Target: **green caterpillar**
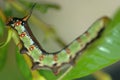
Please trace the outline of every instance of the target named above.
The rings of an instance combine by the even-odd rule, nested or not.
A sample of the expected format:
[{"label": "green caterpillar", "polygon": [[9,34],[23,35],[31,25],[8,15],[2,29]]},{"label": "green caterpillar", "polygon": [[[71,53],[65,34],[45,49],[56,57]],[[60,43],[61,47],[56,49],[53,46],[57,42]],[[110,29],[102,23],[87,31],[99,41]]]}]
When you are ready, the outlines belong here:
[{"label": "green caterpillar", "polygon": [[[14,30],[16,31],[17,35],[18,35],[20,40],[20,44],[22,44],[21,48],[20,49],[20,53],[26,53],[31,59],[33,64],[32,68],[33,70],[38,69],[50,69],[55,73],[53,74],[58,74],[62,68],[63,66],[68,65],[73,65],[77,57],[81,54],[82,54],[82,51],[86,49],[88,45],[97,39],[98,39],[101,33],[105,28],[106,25],[108,21],[108,19],[107,17],[103,17],[98,20],[84,33],[80,36],[78,37],[68,45],[66,47],[59,51],[58,52],[50,53],[44,50],[41,46],[37,40],[34,36],[30,28],[29,27],[27,22],[31,15],[31,12],[30,14],[22,18],[18,18],[14,17],[9,19],[7,25],[8,26]],[[18,45],[19,47],[19,42]]]}]

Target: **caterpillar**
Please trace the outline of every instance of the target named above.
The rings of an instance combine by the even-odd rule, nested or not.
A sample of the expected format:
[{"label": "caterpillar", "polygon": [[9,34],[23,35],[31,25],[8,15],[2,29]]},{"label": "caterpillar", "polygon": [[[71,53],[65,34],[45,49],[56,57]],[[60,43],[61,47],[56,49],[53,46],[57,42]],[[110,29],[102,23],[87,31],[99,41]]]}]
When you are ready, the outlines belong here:
[{"label": "caterpillar", "polygon": [[[44,69],[48,69],[52,70],[54,74],[58,74],[61,70],[63,66],[68,65],[72,65],[74,64],[77,57],[87,48],[89,44],[93,42],[100,37],[101,33],[103,32],[108,21],[108,19],[107,17],[103,17],[99,19],[95,22],[93,24],[88,30],[78,37],[65,47],[59,51],[52,53],[47,52],[40,44],[33,34],[30,28],[29,29],[28,21],[29,17],[30,19],[31,13],[26,16],[22,18],[13,17],[8,20],[7,25],[8,26],[12,29],[15,30],[19,38],[20,42],[22,45],[20,49],[20,53],[24,54],[24,53],[28,55],[30,57],[33,64],[31,68],[33,69],[31,70]],[[19,47],[19,42],[18,45]]]}]

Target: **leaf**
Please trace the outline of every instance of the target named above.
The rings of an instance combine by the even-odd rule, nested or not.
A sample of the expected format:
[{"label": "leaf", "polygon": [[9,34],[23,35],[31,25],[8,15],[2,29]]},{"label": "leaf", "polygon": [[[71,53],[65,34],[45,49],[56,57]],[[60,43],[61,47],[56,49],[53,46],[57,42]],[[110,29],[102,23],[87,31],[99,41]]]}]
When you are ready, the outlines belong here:
[{"label": "leaf", "polygon": [[25,80],[32,80],[32,75],[28,66],[22,54],[19,53],[18,49],[16,49],[16,60],[18,64],[18,66],[22,75],[25,77]]},{"label": "leaf", "polygon": [[120,31],[120,8],[117,13],[116,13],[114,18],[112,22],[108,25],[104,31],[104,32],[100,38],[90,45],[87,49],[87,50],[84,51],[82,57],[79,58],[77,64],[72,68],[71,69],[69,73],[62,78],[62,80],[71,80],[76,78],[80,78],[88,75],[96,71],[106,67],[116,62],[120,59],[120,35],[119,37]]},{"label": "leaf", "polygon": [[25,80],[45,80],[44,77],[41,76],[37,70],[31,71],[30,66],[31,68],[31,60],[28,56],[28,55],[25,54],[23,55],[18,52],[18,51],[17,49],[16,59],[18,64],[19,70],[20,68],[20,71],[25,78]]},{"label": "leaf", "polygon": [[39,70],[39,73],[47,79],[45,80],[55,80],[60,77],[62,73],[61,73],[58,75],[53,74],[53,72],[48,70]]},{"label": "leaf", "polygon": [[[9,41],[10,37],[9,36],[11,35],[9,35],[7,41],[3,43],[4,42],[0,43],[0,69],[1,71],[4,66],[6,61],[7,52],[8,48],[8,46],[6,46]],[[4,15],[2,20],[0,17],[0,36],[2,36],[4,32],[5,25],[3,19],[4,19]],[[0,10],[0,14],[3,14],[1,12]],[[7,33],[9,34],[11,33]]]},{"label": "leaf", "polygon": [[0,36],[2,36],[3,35],[5,26],[3,21],[0,17]]},{"label": "leaf", "polygon": [[8,47],[7,45],[6,47],[0,48],[0,69],[1,71],[4,66],[6,61],[7,56],[6,58],[7,55]]},{"label": "leaf", "polygon": [[12,31],[10,28],[8,31],[8,36],[6,41],[5,42],[1,42],[0,44],[0,48],[1,48],[7,45],[10,41],[12,37],[13,32]]}]

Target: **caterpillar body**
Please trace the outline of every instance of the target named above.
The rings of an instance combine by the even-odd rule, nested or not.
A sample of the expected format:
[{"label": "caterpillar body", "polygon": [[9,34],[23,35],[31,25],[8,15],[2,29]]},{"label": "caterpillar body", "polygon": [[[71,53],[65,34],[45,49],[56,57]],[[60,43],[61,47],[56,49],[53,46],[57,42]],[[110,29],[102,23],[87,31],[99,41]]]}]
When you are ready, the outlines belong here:
[{"label": "caterpillar body", "polygon": [[[59,51],[52,53],[50,53],[44,50],[37,40],[34,36],[30,28],[29,27],[27,22],[29,18],[31,15],[32,14],[28,14],[28,15],[22,18],[18,18],[14,17],[8,20],[8,21],[7,25],[14,30],[15,30],[20,40],[20,42],[22,45],[22,47],[20,49],[20,53],[26,53],[31,59],[33,64],[32,67],[33,71],[35,69],[42,69],[46,68],[50,69],[55,73],[53,74],[58,74],[60,71],[62,67],[63,66],[68,64],[73,65],[78,55],[80,55],[85,48],[86,50],[86,47],[96,39],[98,38],[100,34],[104,29],[107,23],[108,19],[107,17],[103,17],[98,20],[94,23],[93,24],[87,31],[80,36],[78,37],[68,45],[66,47]],[[18,45],[19,47],[19,42]]]}]

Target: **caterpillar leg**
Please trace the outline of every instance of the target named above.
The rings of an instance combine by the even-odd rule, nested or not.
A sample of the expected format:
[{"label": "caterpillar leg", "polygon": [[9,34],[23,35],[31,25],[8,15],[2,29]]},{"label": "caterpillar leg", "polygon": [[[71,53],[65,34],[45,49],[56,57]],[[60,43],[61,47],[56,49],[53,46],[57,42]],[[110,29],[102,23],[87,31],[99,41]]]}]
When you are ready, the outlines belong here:
[{"label": "caterpillar leg", "polygon": [[31,68],[33,70],[35,70],[39,68],[39,64],[41,63],[38,62],[33,62],[33,64]]},{"label": "caterpillar leg", "polygon": [[58,75],[59,71],[60,73],[60,68],[58,67],[53,67],[52,70],[55,75]]},{"label": "caterpillar leg", "polygon": [[20,50],[20,53],[23,54],[27,53],[28,51],[26,47],[25,49],[24,45]]},{"label": "caterpillar leg", "polygon": [[22,41],[20,41],[17,45],[20,50],[20,53],[23,54],[27,53],[28,51],[26,47],[25,49],[25,47],[22,43]]}]

